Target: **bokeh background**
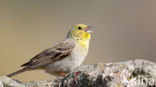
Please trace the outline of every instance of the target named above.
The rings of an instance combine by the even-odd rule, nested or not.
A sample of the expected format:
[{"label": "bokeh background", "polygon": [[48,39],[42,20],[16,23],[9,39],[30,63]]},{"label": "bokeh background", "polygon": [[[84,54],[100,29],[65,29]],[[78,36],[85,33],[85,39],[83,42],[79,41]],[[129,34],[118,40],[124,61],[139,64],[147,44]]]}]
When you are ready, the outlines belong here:
[{"label": "bokeh background", "polygon": [[[97,63],[102,62],[115,62],[124,61],[128,60],[141,58],[150,60],[156,62],[156,0],[1,0],[0,3],[0,76],[5,75],[20,69],[20,65],[26,62],[31,58],[43,50],[49,47],[55,43],[59,41],[64,40],[67,32],[74,24],[81,23],[87,24],[95,26],[95,29],[91,29],[94,31],[91,42],[89,54],[83,64],[88,65]],[[17,79],[21,81],[42,80],[49,79],[53,77],[47,74],[42,71],[30,71],[18,75],[13,78]]]}]

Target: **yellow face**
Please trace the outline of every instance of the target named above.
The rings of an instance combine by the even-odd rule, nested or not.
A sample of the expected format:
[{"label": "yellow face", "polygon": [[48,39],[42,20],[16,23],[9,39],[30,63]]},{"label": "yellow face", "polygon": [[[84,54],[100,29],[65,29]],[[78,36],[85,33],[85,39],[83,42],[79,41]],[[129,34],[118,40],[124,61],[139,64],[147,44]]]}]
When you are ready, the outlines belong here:
[{"label": "yellow face", "polygon": [[71,37],[77,40],[81,40],[85,41],[86,40],[90,40],[91,36],[91,31],[89,30],[90,28],[90,26],[83,24],[79,24],[75,25],[73,29],[72,28],[70,35],[71,33]]}]

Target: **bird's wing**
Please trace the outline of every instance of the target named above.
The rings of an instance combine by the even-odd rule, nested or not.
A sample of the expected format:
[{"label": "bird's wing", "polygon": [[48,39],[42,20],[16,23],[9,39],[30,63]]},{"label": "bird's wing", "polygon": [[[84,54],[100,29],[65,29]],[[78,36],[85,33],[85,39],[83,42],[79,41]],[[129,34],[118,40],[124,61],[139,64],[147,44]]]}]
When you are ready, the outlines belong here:
[{"label": "bird's wing", "polygon": [[53,62],[61,60],[67,57],[68,56],[69,56],[75,45],[75,43],[71,40],[67,40],[69,39],[65,40],[56,44],[52,47],[48,49],[45,50],[31,59],[30,61],[20,66],[27,67],[36,68],[41,67],[50,63],[54,63]]}]

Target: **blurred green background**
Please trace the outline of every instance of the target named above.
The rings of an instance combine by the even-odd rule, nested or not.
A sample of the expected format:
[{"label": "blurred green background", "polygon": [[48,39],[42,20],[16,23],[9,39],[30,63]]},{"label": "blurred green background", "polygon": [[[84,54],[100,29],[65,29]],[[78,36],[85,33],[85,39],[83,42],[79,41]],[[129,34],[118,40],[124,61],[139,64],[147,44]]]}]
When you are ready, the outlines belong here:
[{"label": "blurred green background", "polygon": [[[64,39],[68,30],[75,24],[82,23],[91,25],[95,26],[95,29],[91,29],[94,31],[91,42],[89,54],[83,64],[86,65],[93,64],[101,62],[113,62],[124,61],[132,59],[142,58],[150,60],[156,62],[156,0],[0,0],[0,76],[5,75],[20,69],[20,65],[26,62],[31,58],[43,50],[49,47],[55,43]],[[42,80],[49,79],[53,77],[47,74],[42,71],[30,71],[18,75],[13,78],[17,79],[21,81]]]}]

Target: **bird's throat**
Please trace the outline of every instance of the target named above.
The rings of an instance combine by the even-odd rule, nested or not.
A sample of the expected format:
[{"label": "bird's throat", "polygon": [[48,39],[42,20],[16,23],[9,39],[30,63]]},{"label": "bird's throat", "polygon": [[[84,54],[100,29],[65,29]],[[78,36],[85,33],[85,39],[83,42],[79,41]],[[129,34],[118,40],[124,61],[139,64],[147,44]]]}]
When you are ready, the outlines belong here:
[{"label": "bird's throat", "polygon": [[77,41],[82,48],[86,50],[88,50],[89,46],[89,40],[84,40],[86,41],[82,40],[79,40]]}]

